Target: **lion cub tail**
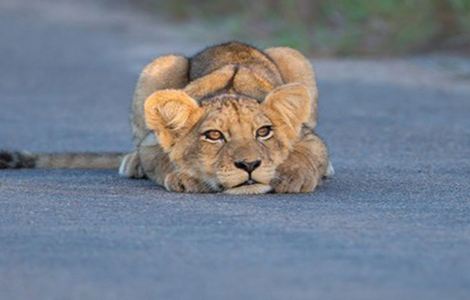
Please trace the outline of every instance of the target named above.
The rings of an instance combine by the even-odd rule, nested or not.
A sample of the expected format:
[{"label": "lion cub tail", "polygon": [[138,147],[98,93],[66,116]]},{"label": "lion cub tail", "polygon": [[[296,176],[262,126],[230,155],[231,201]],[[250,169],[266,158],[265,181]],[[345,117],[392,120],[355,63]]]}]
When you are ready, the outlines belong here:
[{"label": "lion cub tail", "polygon": [[11,151],[4,151],[0,150],[0,169],[38,168],[53,169],[117,169],[125,153],[93,153],[89,152],[79,153],[35,153]]}]

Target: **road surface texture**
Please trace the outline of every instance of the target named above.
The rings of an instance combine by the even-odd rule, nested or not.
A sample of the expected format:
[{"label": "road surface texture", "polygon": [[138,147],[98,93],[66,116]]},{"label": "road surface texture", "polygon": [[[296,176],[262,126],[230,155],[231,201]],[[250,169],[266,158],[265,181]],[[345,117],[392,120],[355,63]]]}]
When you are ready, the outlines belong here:
[{"label": "road surface texture", "polygon": [[[373,60],[315,60],[321,94],[319,131],[328,143],[337,175],[312,194],[246,196],[176,194],[167,192],[147,181],[120,178],[113,170],[0,170],[0,299],[391,299],[470,299],[470,100],[469,59],[438,55],[428,55],[403,59]],[[217,35],[205,34],[198,26],[172,25],[109,2],[85,1],[22,1],[1,0],[0,8],[0,147],[36,151],[124,151],[132,149],[128,113],[132,91],[140,69],[155,56],[172,51],[190,54],[207,44],[220,40]]]}]

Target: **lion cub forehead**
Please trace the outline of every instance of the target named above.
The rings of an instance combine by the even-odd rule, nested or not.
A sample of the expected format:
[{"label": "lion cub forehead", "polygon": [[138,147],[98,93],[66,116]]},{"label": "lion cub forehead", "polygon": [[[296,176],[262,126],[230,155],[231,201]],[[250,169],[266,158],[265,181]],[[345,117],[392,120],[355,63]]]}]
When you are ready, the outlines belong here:
[{"label": "lion cub forehead", "polygon": [[233,97],[217,97],[220,99],[212,99],[202,105],[205,109],[206,113],[206,117],[203,123],[203,127],[211,127],[227,131],[233,127],[241,126],[246,127],[258,127],[264,125],[269,125],[270,121],[268,117],[264,113],[259,102],[257,100],[249,98]]}]

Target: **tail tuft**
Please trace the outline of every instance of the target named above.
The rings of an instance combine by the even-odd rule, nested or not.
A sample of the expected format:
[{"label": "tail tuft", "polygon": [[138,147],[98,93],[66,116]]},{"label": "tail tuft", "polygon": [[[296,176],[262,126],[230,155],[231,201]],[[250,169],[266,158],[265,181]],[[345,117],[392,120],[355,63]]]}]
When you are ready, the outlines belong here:
[{"label": "tail tuft", "polygon": [[36,163],[36,159],[35,155],[25,152],[10,151],[0,150],[0,169],[9,169],[30,168],[34,168]]}]

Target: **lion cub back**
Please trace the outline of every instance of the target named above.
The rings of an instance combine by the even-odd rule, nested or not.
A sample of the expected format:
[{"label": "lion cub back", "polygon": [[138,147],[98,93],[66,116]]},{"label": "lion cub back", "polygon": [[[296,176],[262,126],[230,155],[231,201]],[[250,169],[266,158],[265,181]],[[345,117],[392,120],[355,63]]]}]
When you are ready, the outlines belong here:
[{"label": "lion cub back", "polygon": [[260,100],[270,91],[276,87],[283,84],[283,80],[277,66],[271,58],[264,52],[249,45],[238,42],[229,42],[207,48],[194,56],[190,59],[189,84],[185,91],[196,99],[202,99],[209,95],[213,96],[216,94],[227,93],[247,95]]}]

